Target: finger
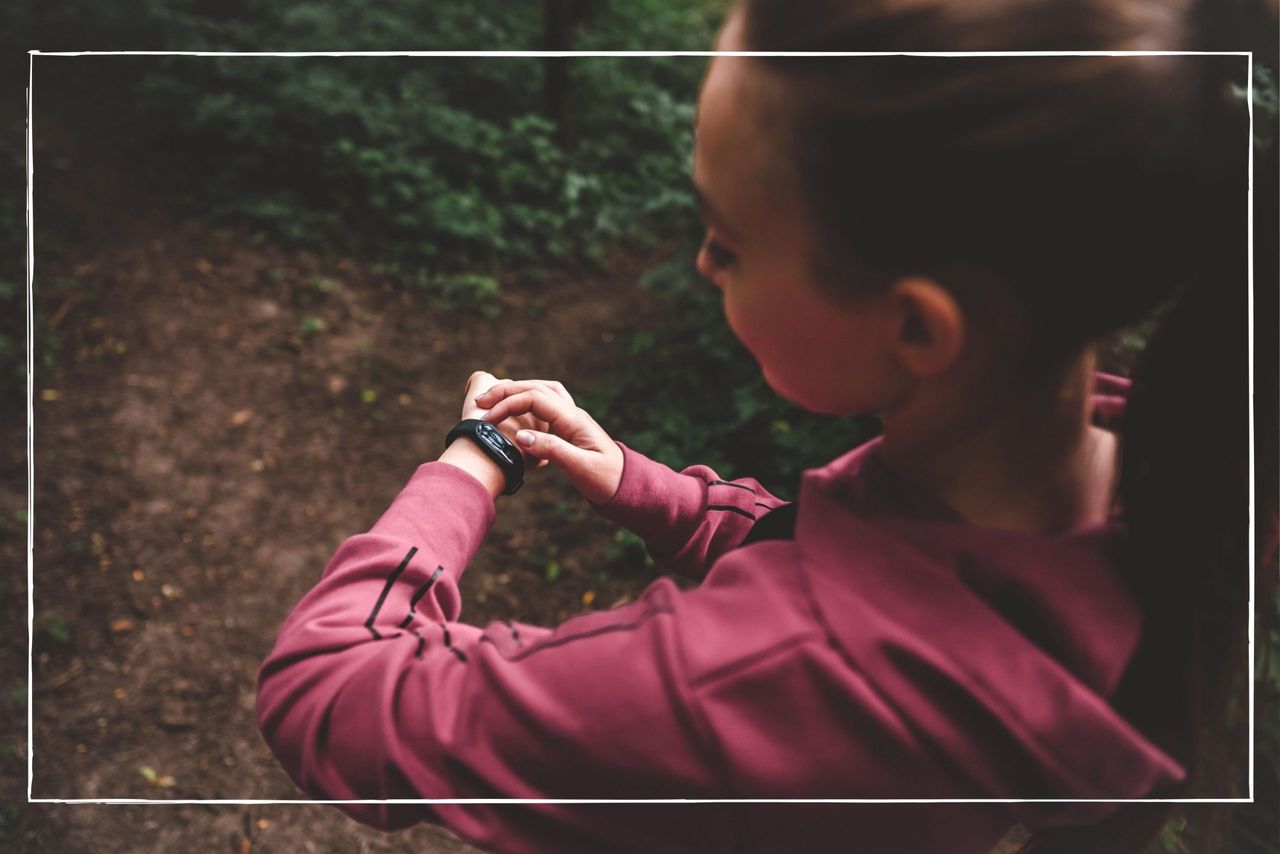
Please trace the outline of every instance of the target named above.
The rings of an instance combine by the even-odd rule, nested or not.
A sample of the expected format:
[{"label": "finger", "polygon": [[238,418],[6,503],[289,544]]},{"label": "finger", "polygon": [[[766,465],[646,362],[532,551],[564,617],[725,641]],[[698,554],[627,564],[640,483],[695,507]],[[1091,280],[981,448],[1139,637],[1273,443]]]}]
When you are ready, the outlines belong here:
[{"label": "finger", "polygon": [[546,423],[549,431],[565,437],[580,424],[579,410],[557,394],[544,387],[538,386],[511,395],[501,400],[483,415],[483,419],[491,423],[497,424],[508,418],[531,413],[537,418]]},{"label": "finger", "polygon": [[537,388],[542,388],[556,394],[572,406],[575,401],[561,382],[556,381],[540,380],[526,380],[518,381],[502,380],[487,389],[475,399],[478,404],[489,407],[508,396]]},{"label": "finger", "polygon": [[495,385],[498,381],[493,374],[483,371],[474,371],[469,377],[466,383],[465,393],[469,398],[474,396],[478,391]]},{"label": "finger", "polygon": [[542,388],[554,393],[572,405],[574,400],[562,383],[557,381],[537,380],[523,380],[519,381],[505,380],[499,380],[475,398],[477,404],[488,407],[509,395],[538,388]]},{"label": "finger", "polygon": [[540,466],[550,462],[570,472],[576,468],[576,464],[584,452],[558,436],[534,430],[522,429],[516,433],[516,443],[523,453],[538,460]]}]

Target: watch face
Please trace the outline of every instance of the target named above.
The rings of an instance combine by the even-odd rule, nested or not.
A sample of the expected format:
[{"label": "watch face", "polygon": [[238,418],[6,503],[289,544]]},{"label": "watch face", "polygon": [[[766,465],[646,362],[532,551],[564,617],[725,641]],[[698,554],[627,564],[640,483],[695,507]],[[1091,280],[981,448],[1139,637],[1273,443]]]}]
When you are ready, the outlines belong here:
[{"label": "watch face", "polygon": [[512,453],[512,447],[509,441],[493,426],[487,423],[482,423],[476,427],[476,436],[511,463],[515,463],[515,458]]}]

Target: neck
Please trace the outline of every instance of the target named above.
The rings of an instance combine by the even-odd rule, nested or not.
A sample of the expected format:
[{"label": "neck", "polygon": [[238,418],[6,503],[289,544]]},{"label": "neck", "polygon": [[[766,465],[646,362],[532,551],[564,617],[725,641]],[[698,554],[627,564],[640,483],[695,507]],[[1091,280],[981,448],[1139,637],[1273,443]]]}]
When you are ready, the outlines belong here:
[{"label": "neck", "polygon": [[884,416],[884,462],[897,473],[934,493],[971,524],[1050,536],[1108,521],[1115,474],[1116,436],[1090,425],[1090,397],[1095,361],[1092,349],[1076,360],[1057,378],[1030,389],[1012,387],[976,375],[971,383],[951,383],[950,390],[923,388]]}]

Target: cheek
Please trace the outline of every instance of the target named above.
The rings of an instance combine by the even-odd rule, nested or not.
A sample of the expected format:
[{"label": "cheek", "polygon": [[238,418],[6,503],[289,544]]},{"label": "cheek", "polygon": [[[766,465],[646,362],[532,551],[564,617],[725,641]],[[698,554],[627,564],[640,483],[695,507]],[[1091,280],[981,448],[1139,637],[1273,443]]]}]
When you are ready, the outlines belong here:
[{"label": "cheek", "polygon": [[736,338],[751,350],[751,346],[745,334],[749,334],[749,330],[744,327],[744,313],[741,298],[736,291],[731,291],[727,289],[722,289],[722,307],[726,322]]}]

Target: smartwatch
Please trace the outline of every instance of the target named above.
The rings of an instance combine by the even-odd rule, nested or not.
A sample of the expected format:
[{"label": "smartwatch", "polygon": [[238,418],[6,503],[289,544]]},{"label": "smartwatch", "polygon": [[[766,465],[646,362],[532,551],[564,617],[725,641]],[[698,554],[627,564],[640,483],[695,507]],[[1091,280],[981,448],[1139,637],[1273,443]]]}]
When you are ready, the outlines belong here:
[{"label": "smartwatch", "polygon": [[445,441],[446,449],[457,437],[465,437],[474,441],[501,469],[505,477],[507,486],[501,495],[511,495],[518,491],[523,484],[524,465],[522,455],[514,444],[493,425],[485,421],[477,419],[464,419],[450,430]]}]

